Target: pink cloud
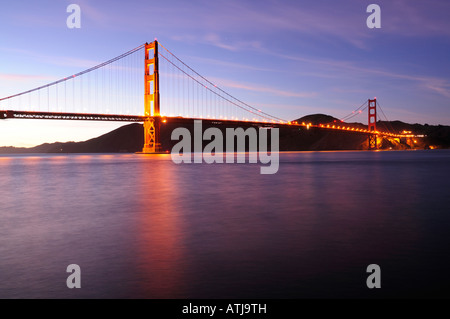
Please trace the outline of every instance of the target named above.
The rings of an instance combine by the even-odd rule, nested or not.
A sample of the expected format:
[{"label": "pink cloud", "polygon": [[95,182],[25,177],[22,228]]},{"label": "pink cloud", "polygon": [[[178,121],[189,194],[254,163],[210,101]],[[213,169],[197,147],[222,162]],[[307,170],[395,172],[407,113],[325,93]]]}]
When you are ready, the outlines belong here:
[{"label": "pink cloud", "polygon": [[256,84],[242,83],[230,80],[224,79],[220,79],[216,78],[212,81],[224,87],[233,88],[251,91],[257,92],[261,92],[284,97],[297,97],[301,98],[312,97],[318,96],[316,92],[296,92],[283,90],[272,87],[261,86]]},{"label": "pink cloud", "polygon": [[382,26],[387,32],[407,36],[449,36],[450,34],[448,15],[450,11],[450,2],[446,1],[430,0],[422,2],[418,1],[413,2],[404,0],[398,0],[396,1],[389,1],[382,5]]},{"label": "pink cloud", "polygon": [[371,68],[358,66],[356,63],[348,61],[343,61],[327,59],[320,59],[297,56],[278,54],[274,53],[269,50],[266,50],[267,53],[272,54],[285,59],[306,63],[310,65],[317,65],[320,67],[325,67],[328,72],[329,72],[331,68],[335,69],[337,73],[341,75],[345,73],[353,77],[360,76],[366,76],[370,74],[394,79],[401,79],[416,83],[421,88],[441,95],[446,97],[450,97],[450,82],[444,78],[422,75],[413,75],[390,71],[380,68]]},{"label": "pink cloud", "polygon": [[85,69],[92,67],[102,62],[98,61],[65,56],[54,56],[38,54],[28,50],[19,49],[13,48],[5,48],[1,47],[0,50],[2,51],[16,53],[26,56],[39,62],[48,64],[61,66],[74,67],[78,68]]},{"label": "pink cloud", "polygon": [[49,76],[38,75],[22,74],[0,74],[0,81],[16,81],[20,82],[27,81],[41,80],[50,81],[55,79],[55,77]]}]

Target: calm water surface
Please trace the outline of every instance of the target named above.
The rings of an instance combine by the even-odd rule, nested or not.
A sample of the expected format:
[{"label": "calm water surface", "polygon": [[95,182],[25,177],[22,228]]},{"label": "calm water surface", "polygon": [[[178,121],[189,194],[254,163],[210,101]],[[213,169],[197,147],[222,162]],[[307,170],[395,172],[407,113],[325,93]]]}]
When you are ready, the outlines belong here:
[{"label": "calm water surface", "polygon": [[[260,164],[174,164],[168,155],[147,156],[130,154],[0,156],[0,298],[243,298],[450,297],[450,150],[434,151],[370,152],[306,152],[281,154],[279,172],[273,175],[259,175]],[[375,291],[366,287],[366,266],[373,263],[380,265],[382,272],[382,288]],[[78,264],[81,268],[81,289],[67,289],[68,264]]]}]

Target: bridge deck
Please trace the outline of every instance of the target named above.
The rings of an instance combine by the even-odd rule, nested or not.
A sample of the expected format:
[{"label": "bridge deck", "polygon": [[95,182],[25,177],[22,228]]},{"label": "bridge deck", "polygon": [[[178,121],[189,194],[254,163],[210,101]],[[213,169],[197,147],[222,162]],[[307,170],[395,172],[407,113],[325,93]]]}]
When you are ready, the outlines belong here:
[{"label": "bridge deck", "polygon": [[[201,120],[206,123],[218,125],[222,125],[231,124],[246,127],[252,126],[265,127],[277,127],[296,126],[309,128],[310,127],[328,130],[336,130],[345,131],[350,133],[367,134],[394,137],[416,137],[412,133],[411,135],[395,134],[376,131],[371,133],[367,130],[354,127],[345,123],[341,123],[341,125],[322,124],[316,125],[309,123],[304,123],[290,122],[286,123],[270,122],[264,122],[242,121],[222,119],[210,119],[174,117],[162,117],[162,122],[170,121],[172,124],[177,122],[182,123],[191,122],[194,120]],[[140,115],[129,115],[107,114],[73,113],[61,112],[62,113],[51,112],[17,111],[8,110],[2,111],[0,109],[0,119],[35,119],[58,120],[74,120],[97,121],[109,121],[132,122],[144,122],[147,117]]]},{"label": "bridge deck", "polygon": [[135,122],[144,122],[145,118],[144,116],[130,115],[99,114],[81,113],[71,113],[63,112],[59,113],[55,112],[45,112],[23,111],[16,111],[9,110],[5,111],[0,111],[0,119],[44,119],[51,120],[49,119],[58,120],[80,120],[103,121],[112,121]]}]

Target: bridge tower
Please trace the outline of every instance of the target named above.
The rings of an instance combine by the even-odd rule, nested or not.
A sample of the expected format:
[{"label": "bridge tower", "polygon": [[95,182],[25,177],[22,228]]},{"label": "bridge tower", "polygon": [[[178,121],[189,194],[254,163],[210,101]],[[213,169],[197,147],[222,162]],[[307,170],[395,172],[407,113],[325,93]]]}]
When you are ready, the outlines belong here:
[{"label": "bridge tower", "polygon": [[369,150],[373,149],[377,149],[377,135],[375,134],[370,133],[371,131],[375,132],[376,130],[376,117],[377,119],[376,110],[376,98],[372,99],[374,100],[368,100],[368,128],[369,134],[368,138]]},{"label": "bridge tower", "polygon": [[[145,44],[145,78],[144,113],[146,117],[144,124],[144,142],[143,153],[154,153],[161,152],[160,133],[161,120],[160,113],[159,73],[158,44],[156,40],[154,42]],[[150,53],[153,49],[153,55],[150,59]]]}]

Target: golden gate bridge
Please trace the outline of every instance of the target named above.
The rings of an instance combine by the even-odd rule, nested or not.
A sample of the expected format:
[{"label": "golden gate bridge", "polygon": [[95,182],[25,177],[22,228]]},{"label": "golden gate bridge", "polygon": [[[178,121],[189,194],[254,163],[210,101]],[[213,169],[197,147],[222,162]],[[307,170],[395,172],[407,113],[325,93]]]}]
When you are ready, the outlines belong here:
[{"label": "golden gate bridge", "polygon": [[[350,133],[367,135],[370,149],[377,149],[377,138],[384,137],[393,138],[414,137],[389,131],[379,131],[376,126],[378,117],[377,106],[387,120],[376,99],[369,99],[338,122],[315,124],[285,120],[265,112],[244,102],[230,94],[198,73],[156,40],[152,42],[143,44],[114,58],[83,71],[50,83],[0,99],[0,119],[43,119],[66,120],[139,122],[144,123],[144,153],[156,153],[161,151],[160,134],[161,126],[168,122],[179,123],[192,122],[199,119],[218,125],[230,124],[243,126],[254,125],[265,127],[300,126],[308,128],[313,127],[325,130],[338,130]],[[367,128],[356,127],[345,122],[362,113],[367,109],[368,118]]]}]

